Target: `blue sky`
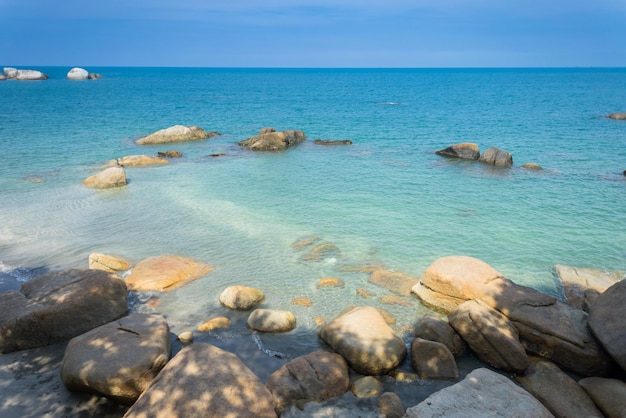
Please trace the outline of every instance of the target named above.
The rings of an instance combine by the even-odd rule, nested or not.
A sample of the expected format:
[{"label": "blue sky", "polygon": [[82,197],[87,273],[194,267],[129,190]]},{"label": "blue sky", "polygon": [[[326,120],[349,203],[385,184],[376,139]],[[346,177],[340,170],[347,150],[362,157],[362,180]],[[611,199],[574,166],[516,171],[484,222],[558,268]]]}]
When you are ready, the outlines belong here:
[{"label": "blue sky", "polygon": [[0,0],[0,66],[183,66],[222,67],[551,67],[626,66],[626,0],[255,0],[111,0],[89,1],[65,0]]}]

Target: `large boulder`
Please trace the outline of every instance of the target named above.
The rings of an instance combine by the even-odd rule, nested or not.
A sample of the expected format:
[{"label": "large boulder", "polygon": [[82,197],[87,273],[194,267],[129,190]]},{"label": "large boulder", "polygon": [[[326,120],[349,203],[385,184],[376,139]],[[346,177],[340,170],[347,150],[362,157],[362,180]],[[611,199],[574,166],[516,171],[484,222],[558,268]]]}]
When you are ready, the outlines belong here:
[{"label": "large boulder", "polygon": [[16,80],[28,81],[37,80],[47,80],[48,76],[41,72],[36,70],[17,70],[15,77]]},{"label": "large boulder", "polygon": [[620,380],[610,378],[592,377],[582,379],[577,383],[585,390],[604,414],[609,418],[622,418],[626,417],[626,383]]},{"label": "large boulder", "polygon": [[436,151],[437,156],[438,155],[447,157],[474,160],[478,160],[480,156],[479,146],[475,143],[460,143],[452,145],[440,150]]},{"label": "large boulder", "polygon": [[491,147],[483,152],[478,161],[484,163],[496,166],[503,167],[509,167],[513,165],[513,160],[512,155],[508,152],[500,149],[496,147]]},{"label": "large boulder", "polygon": [[164,318],[158,315],[134,314],[101,326],[72,339],[67,346],[61,366],[61,378],[64,384],[69,390],[93,393],[110,398],[125,404],[132,404],[150,384],[170,358],[170,343],[169,326]]},{"label": "large boulder", "polygon": [[153,165],[158,165],[167,164],[170,162],[165,158],[143,155],[132,155],[128,156],[122,157],[117,160],[118,165],[124,167],[140,166]]},{"label": "large boulder", "polygon": [[70,80],[87,80],[89,75],[88,71],[82,68],[78,67],[73,67],[67,74],[67,78]]},{"label": "large boulder", "polygon": [[454,356],[465,355],[468,346],[455,330],[450,326],[450,322],[427,315],[421,318],[415,328],[415,337],[444,344]]},{"label": "large boulder", "polygon": [[[626,277],[626,272],[618,271],[610,271],[588,268],[575,267],[556,264],[555,271],[563,286],[568,304],[579,309],[587,310],[592,300],[611,286]],[[593,297],[589,301],[589,296]]]},{"label": "large boulder", "polygon": [[15,79],[17,75],[18,70],[16,68],[10,67],[4,67],[3,70],[5,74],[8,79]]},{"label": "large boulder", "polygon": [[444,344],[419,338],[415,338],[411,344],[411,364],[413,368],[417,373],[420,379],[425,380],[435,379],[436,380],[458,380],[459,374],[454,356]]},{"label": "large boulder", "polygon": [[400,272],[378,269],[370,274],[369,282],[389,290],[394,293],[406,296],[410,295],[412,288],[417,284],[419,280],[406,274]]},{"label": "large boulder", "polygon": [[503,370],[518,373],[523,372],[529,365],[528,358],[524,349],[519,340],[518,332],[505,315],[488,306],[479,300],[466,301],[447,316],[450,324],[468,344],[474,353],[483,361],[493,366]]},{"label": "large boulder", "polygon": [[136,140],[135,143],[139,145],[160,144],[179,142],[195,141],[207,139],[220,135],[218,132],[208,132],[197,126],[189,126],[175,125],[171,127],[159,130],[151,134]]},{"label": "large boulder", "polygon": [[290,361],[281,367],[271,375],[266,384],[273,396],[275,409],[281,410],[292,403],[302,409],[307,402],[320,402],[344,394],[350,388],[349,370],[345,359],[339,354],[321,351],[316,351]]},{"label": "large boulder", "polygon": [[523,389],[516,385],[506,377],[485,368],[479,368],[468,374],[462,381],[433,394],[417,405],[407,409],[404,418],[466,417],[499,417],[504,418],[517,417],[552,418],[553,416],[540,402]]},{"label": "large boulder", "polygon": [[237,356],[214,346],[202,343],[194,343],[181,350],[161,371],[149,387],[126,413],[125,418],[146,418],[196,417],[219,418],[227,417],[250,418],[276,418],[271,394],[267,388]]},{"label": "large boulder", "polygon": [[0,294],[0,354],[44,346],[67,340],[101,325],[126,315],[128,310],[126,285],[117,275],[97,270],[83,270],[75,269],[42,275],[23,283],[19,291],[10,291]]},{"label": "large boulder", "polygon": [[353,369],[360,373],[368,375],[382,375],[395,368],[405,359],[407,352],[404,342],[397,336],[385,321],[381,314],[374,307],[358,307],[350,310],[323,327],[320,331],[320,337],[338,353],[344,357]]},{"label": "large boulder", "polygon": [[515,379],[557,417],[593,417],[602,418],[603,416],[585,390],[577,384],[575,380],[562,371],[555,364],[536,358],[532,358],[527,372],[523,375],[516,375]]},{"label": "large boulder", "polygon": [[124,186],[128,183],[124,169],[120,167],[109,167],[102,171],[85,179],[83,183],[85,186],[96,189],[104,189]]},{"label": "large boulder", "polygon": [[126,284],[130,290],[144,291],[148,290],[167,291],[174,290],[199,278],[213,271],[214,267],[189,257],[170,255],[162,255],[148,258],[141,261],[132,268],[131,272],[126,278]]},{"label": "large boulder", "polygon": [[248,327],[254,330],[264,332],[286,332],[292,330],[296,327],[296,317],[292,312],[283,310],[257,309],[249,315],[247,322]]},{"label": "large boulder", "polygon": [[626,280],[622,280],[609,288],[596,299],[591,306],[589,317],[589,326],[592,332],[612,358],[619,364],[622,370],[626,371]]},{"label": "large boulder", "polygon": [[259,305],[264,300],[265,296],[263,292],[259,289],[238,285],[230,286],[223,291],[219,298],[220,303],[228,308],[238,310],[249,310]]},{"label": "large boulder", "polygon": [[612,119],[617,120],[626,120],[626,112],[616,112],[614,113],[609,114],[605,117]]},{"label": "large boulder", "polygon": [[497,278],[502,278],[503,275],[483,261],[476,258],[465,256],[449,256],[439,258],[425,270],[420,281],[411,289],[428,307],[448,313],[464,302],[479,297],[488,283]]},{"label": "large boulder", "polygon": [[602,376],[610,371],[612,363],[610,358],[590,332],[588,325],[588,315],[583,311],[557,301],[552,297],[527,287],[518,285],[507,279],[495,279],[488,285],[480,299],[493,308],[506,315],[519,332],[520,340],[527,352],[550,360],[563,367],[585,376]]},{"label": "large boulder", "polygon": [[238,145],[254,151],[279,151],[298,144],[304,141],[306,137],[302,130],[288,130],[277,132],[272,128],[262,128],[258,136],[250,137],[243,141],[238,142]]}]

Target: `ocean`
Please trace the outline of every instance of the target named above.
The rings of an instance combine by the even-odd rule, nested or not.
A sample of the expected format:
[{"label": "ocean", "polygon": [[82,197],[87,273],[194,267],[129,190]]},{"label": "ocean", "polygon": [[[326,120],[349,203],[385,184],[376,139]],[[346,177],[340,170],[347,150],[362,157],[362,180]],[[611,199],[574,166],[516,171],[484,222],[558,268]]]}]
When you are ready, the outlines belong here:
[{"label": "ocean", "polygon": [[[0,284],[6,290],[39,273],[69,268],[86,268],[90,252],[121,255],[133,263],[158,254],[186,255],[216,266],[214,273],[161,297],[161,305],[152,308],[140,303],[151,295],[133,295],[133,310],[164,313],[174,332],[192,329],[212,316],[228,314],[217,299],[225,287],[236,284],[258,287],[267,295],[263,307],[290,310],[297,315],[298,329],[282,336],[253,335],[255,343],[291,358],[319,347],[315,317],[331,319],[349,306],[367,304],[388,310],[396,319],[395,329],[404,330],[429,312],[413,297],[407,306],[385,304],[379,297],[390,293],[368,282],[369,275],[352,267],[375,264],[419,278],[425,269],[440,256],[467,255],[480,258],[515,282],[561,297],[561,290],[554,277],[554,264],[612,270],[626,270],[626,122],[607,119],[606,114],[626,110],[626,68],[534,69],[241,69],[219,68],[87,68],[104,76],[96,81],[69,81],[64,78],[69,68],[39,68],[51,78],[40,82],[0,81]],[[179,150],[184,156],[160,167],[127,168],[128,186],[114,190],[91,190],[81,184],[109,159],[168,150]],[[309,139],[300,145],[278,153],[251,152],[236,145],[265,127],[303,130]],[[438,156],[435,151],[460,142],[476,142],[482,151],[493,145],[513,154],[514,167],[496,168],[472,161],[454,160]],[[195,125],[223,134],[206,141],[160,146],[139,146],[133,142],[140,137],[174,124]],[[307,261],[292,244],[309,236],[334,245],[339,250],[319,260]],[[236,314],[231,335],[248,336],[244,314]],[[353,145],[326,147],[312,143],[314,139],[351,139]],[[318,289],[316,283],[325,277],[340,278],[344,288]],[[292,305],[295,297],[310,297],[312,307]],[[364,300],[356,292],[361,287],[377,296]],[[544,168],[538,172],[521,166],[532,161]],[[228,340],[227,334],[198,338]]]}]

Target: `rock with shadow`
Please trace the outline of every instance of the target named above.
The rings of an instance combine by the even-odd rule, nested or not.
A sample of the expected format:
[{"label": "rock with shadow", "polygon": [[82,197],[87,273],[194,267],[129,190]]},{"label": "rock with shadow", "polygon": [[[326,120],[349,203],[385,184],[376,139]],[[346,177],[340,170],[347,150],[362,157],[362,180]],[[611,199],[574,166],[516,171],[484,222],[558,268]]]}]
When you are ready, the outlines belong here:
[{"label": "rock with shadow", "polygon": [[257,136],[251,137],[239,142],[238,145],[253,151],[280,151],[304,142],[307,136],[300,130],[287,130],[278,132],[273,128],[262,128]]},{"label": "rock with shadow", "polygon": [[473,160],[478,160],[480,156],[479,146],[475,143],[458,143],[460,144],[455,144],[434,152],[438,155],[451,158],[455,158]]},{"label": "rock with shadow", "polygon": [[411,344],[411,364],[413,368],[417,373],[420,379],[425,380],[433,379],[434,380],[458,380],[459,373],[454,356],[444,344],[437,342],[425,340],[421,338],[415,338]]},{"label": "rock with shadow", "polygon": [[509,167],[513,165],[513,160],[512,155],[508,152],[504,150],[500,149],[496,147],[491,147],[485,150],[478,160],[479,162],[491,165],[498,167]]}]

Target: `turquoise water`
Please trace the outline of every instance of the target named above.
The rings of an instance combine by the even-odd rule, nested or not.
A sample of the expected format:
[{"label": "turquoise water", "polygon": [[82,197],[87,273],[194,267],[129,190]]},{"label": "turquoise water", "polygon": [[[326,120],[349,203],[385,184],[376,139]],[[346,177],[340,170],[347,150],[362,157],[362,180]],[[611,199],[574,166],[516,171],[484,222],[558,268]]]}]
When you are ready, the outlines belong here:
[{"label": "turquoise water", "polygon": [[[374,263],[418,277],[438,256],[471,255],[484,260],[512,280],[557,295],[553,274],[554,264],[626,270],[626,123],[602,117],[611,112],[626,111],[626,69],[486,69],[360,70],[89,68],[105,76],[97,81],[73,82],[63,79],[68,68],[42,68],[51,78],[44,82],[0,81],[0,269],[5,276],[27,279],[30,273],[85,266],[90,252],[120,254],[133,262],[158,254],[184,254],[217,266],[215,272],[185,287],[162,296],[162,308],[176,328],[192,327],[221,312],[217,297],[230,284],[256,285],[267,294],[266,307],[292,310],[298,316],[299,332],[313,332],[315,315],[330,318],[351,304],[373,304],[387,309],[398,318],[398,328],[426,312],[414,299],[409,307],[385,305],[376,298],[365,301],[355,294],[360,286],[382,296],[387,292],[367,282],[368,274],[343,271],[347,265]],[[107,160],[133,154],[150,154],[169,149],[181,150],[185,157],[162,167],[128,168],[129,186],[118,190],[93,191],[80,183]],[[494,145],[512,153],[515,164],[511,169],[496,169],[473,162],[448,160],[433,152],[456,142],[476,142],[482,150]],[[236,144],[267,126],[283,129],[302,129],[310,140],[282,153],[255,153],[240,149]],[[173,124],[198,125],[224,134],[208,141],[167,146],[136,146],[134,139]],[[305,262],[291,244],[310,235],[337,246],[341,252],[318,262]],[[346,284],[343,289],[316,289],[316,282],[323,277],[340,277]],[[325,148],[311,143],[315,139],[352,139],[354,146]],[[314,300],[311,308],[290,305],[292,297],[307,296]],[[530,171],[520,167],[526,161],[541,164],[543,171]]]}]

